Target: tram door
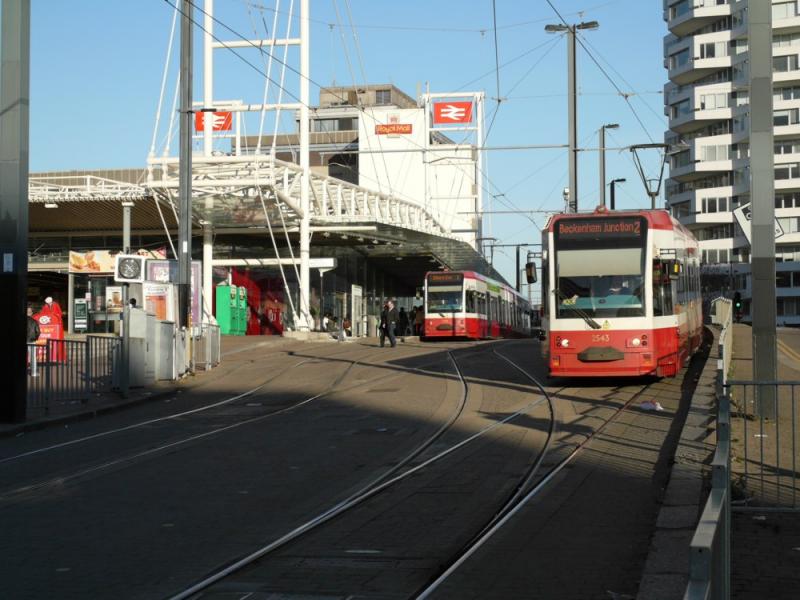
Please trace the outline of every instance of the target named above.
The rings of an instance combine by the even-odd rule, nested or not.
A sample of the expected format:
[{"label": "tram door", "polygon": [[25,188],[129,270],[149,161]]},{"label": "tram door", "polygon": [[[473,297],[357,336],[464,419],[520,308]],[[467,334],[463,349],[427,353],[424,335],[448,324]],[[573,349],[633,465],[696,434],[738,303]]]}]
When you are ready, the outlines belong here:
[{"label": "tram door", "polygon": [[357,285],[351,285],[351,329],[353,337],[361,337],[364,333],[364,329],[363,296],[362,287]]}]

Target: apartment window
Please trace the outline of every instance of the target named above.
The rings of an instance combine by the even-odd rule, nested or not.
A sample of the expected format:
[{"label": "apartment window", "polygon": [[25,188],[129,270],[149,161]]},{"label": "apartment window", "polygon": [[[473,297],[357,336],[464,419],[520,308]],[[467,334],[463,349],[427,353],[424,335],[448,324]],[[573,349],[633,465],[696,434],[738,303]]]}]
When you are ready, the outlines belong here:
[{"label": "apartment window", "polygon": [[793,139],[791,140],[786,140],[775,143],[775,154],[792,154],[800,152],[800,139]]},{"label": "apartment window", "polygon": [[689,98],[675,104],[671,105],[671,118],[674,119],[690,114],[691,111]]},{"label": "apartment window", "polygon": [[376,105],[386,105],[391,103],[391,90],[378,90],[375,92],[376,96]]},{"label": "apartment window", "polygon": [[776,274],[776,287],[781,288],[785,288],[792,287],[791,282],[791,272],[787,271],[778,271]]},{"label": "apartment window", "polygon": [[775,165],[775,180],[783,180],[800,178],[800,163],[784,163],[786,164]]},{"label": "apartment window", "polygon": [[727,50],[727,44],[724,42],[708,42],[700,45],[700,58],[703,59],[720,57],[724,57],[728,55]]},{"label": "apartment window", "polygon": [[790,0],[792,1],[776,3],[772,5],[772,19],[775,20],[785,19],[794,17],[797,13],[796,8],[797,4],[796,0]]},{"label": "apartment window", "polygon": [[798,70],[798,55],[785,55],[783,56],[779,56],[773,57],[773,72],[780,73]]},{"label": "apartment window", "polygon": [[731,53],[737,55],[748,52],[748,41],[746,40],[739,39],[731,41]]},{"label": "apartment window", "polygon": [[728,101],[729,97],[727,93],[718,93],[714,94],[700,95],[700,109],[710,109],[727,108],[729,105]]},{"label": "apartment window", "polygon": [[727,145],[716,145],[714,146],[706,146],[702,148],[702,160],[706,161],[729,160],[730,156],[730,147]]},{"label": "apartment window", "polygon": [[704,198],[702,204],[702,212],[707,213],[728,212],[729,208],[729,198],[725,197],[710,197],[708,198]]},{"label": "apartment window", "polygon": [[670,19],[674,19],[688,13],[690,9],[689,0],[683,0],[670,7],[669,11]]},{"label": "apartment window", "polygon": [[750,104],[749,103],[749,93],[745,91],[740,91],[731,93],[731,105],[738,107]]},{"label": "apartment window", "polygon": [[798,119],[799,113],[798,109],[787,109],[785,110],[778,110],[774,111],[773,120],[774,127],[797,124],[799,121]]},{"label": "apartment window", "polygon": [[676,154],[672,156],[671,161],[671,168],[675,169],[677,168],[684,167],[690,164],[690,152],[687,150]]},{"label": "apartment window", "polygon": [[777,88],[774,91],[773,97],[775,101],[786,100],[795,100],[800,99],[800,86],[791,86],[787,87],[783,87]]},{"label": "apartment window", "polygon": [[796,192],[789,193],[776,194],[775,199],[775,209],[790,208],[800,208],[800,193]]},{"label": "apartment window", "polygon": [[778,221],[783,230],[785,234],[797,233],[800,232],[800,217],[787,217],[783,218],[779,218]]},{"label": "apartment window", "polygon": [[[787,262],[800,261],[800,246],[790,245],[785,246],[776,246],[776,262]],[[800,270],[795,273],[795,281],[794,285],[800,287]]]},{"label": "apartment window", "polygon": [[689,49],[684,49],[669,56],[669,68],[672,69],[678,68],[688,64],[690,56],[689,53]]},{"label": "apartment window", "polygon": [[773,35],[773,39],[772,44],[773,48],[787,47],[800,44],[800,34],[796,33],[790,34],[779,34]]}]

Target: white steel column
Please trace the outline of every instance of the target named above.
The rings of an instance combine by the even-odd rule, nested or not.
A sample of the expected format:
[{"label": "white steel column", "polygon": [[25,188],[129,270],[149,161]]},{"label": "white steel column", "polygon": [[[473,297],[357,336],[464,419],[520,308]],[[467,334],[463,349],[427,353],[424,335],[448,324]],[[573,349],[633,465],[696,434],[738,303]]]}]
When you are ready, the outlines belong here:
[{"label": "white steel column", "polygon": [[309,61],[309,0],[301,0],[300,31],[300,149],[300,165],[302,170],[301,187],[300,259],[299,305],[300,311],[298,327],[303,330],[310,330],[309,310],[310,286],[310,271],[309,267],[310,251],[310,225],[309,202],[310,168],[309,145],[309,104],[310,100],[309,89],[310,66]]},{"label": "white steel column", "polygon": [[[479,244],[477,240],[484,236],[483,229],[483,200],[485,191],[484,188],[484,151],[485,143],[484,136],[484,112],[485,96],[483,91],[476,95],[477,113],[477,128],[476,143],[480,148],[477,154],[475,179],[477,188],[476,200],[474,208],[476,221],[478,221],[475,234],[475,239],[472,244],[475,249],[480,252]],[[491,225],[491,215],[490,217],[490,227]]]},{"label": "white steel column", "polygon": [[[203,227],[202,297],[202,321],[207,322],[211,321],[213,301],[213,271],[212,267],[213,253],[213,234],[210,214],[213,207],[213,196],[209,195],[205,198],[206,219],[207,223]],[[213,107],[213,0],[205,0],[204,32],[204,90],[203,107],[209,109]],[[205,118],[212,113],[204,112],[203,116],[204,122],[203,153],[206,158],[212,156],[213,146],[213,119]]]}]

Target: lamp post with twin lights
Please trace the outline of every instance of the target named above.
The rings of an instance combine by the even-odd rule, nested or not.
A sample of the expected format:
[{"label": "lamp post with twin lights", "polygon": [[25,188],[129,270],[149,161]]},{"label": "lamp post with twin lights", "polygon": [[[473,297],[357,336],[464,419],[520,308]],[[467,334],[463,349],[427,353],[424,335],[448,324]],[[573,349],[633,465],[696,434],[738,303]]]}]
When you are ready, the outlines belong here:
[{"label": "lamp post with twin lights", "polygon": [[570,25],[564,24],[551,24],[545,26],[545,32],[550,33],[567,32],[568,60],[568,117],[569,173],[569,208],[571,212],[577,212],[578,204],[577,165],[577,103],[575,50],[577,30],[591,30],[599,27],[597,20]]}]

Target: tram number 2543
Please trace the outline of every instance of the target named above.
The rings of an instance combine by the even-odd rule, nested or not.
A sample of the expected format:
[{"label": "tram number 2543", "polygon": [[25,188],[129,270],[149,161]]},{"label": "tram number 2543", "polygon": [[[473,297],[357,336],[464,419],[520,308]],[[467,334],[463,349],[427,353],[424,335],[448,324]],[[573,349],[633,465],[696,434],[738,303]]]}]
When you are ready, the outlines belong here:
[{"label": "tram number 2543", "polygon": [[610,342],[610,338],[609,334],[592,334],[592,342],[594,343],[603,342],[605,343]]}]

